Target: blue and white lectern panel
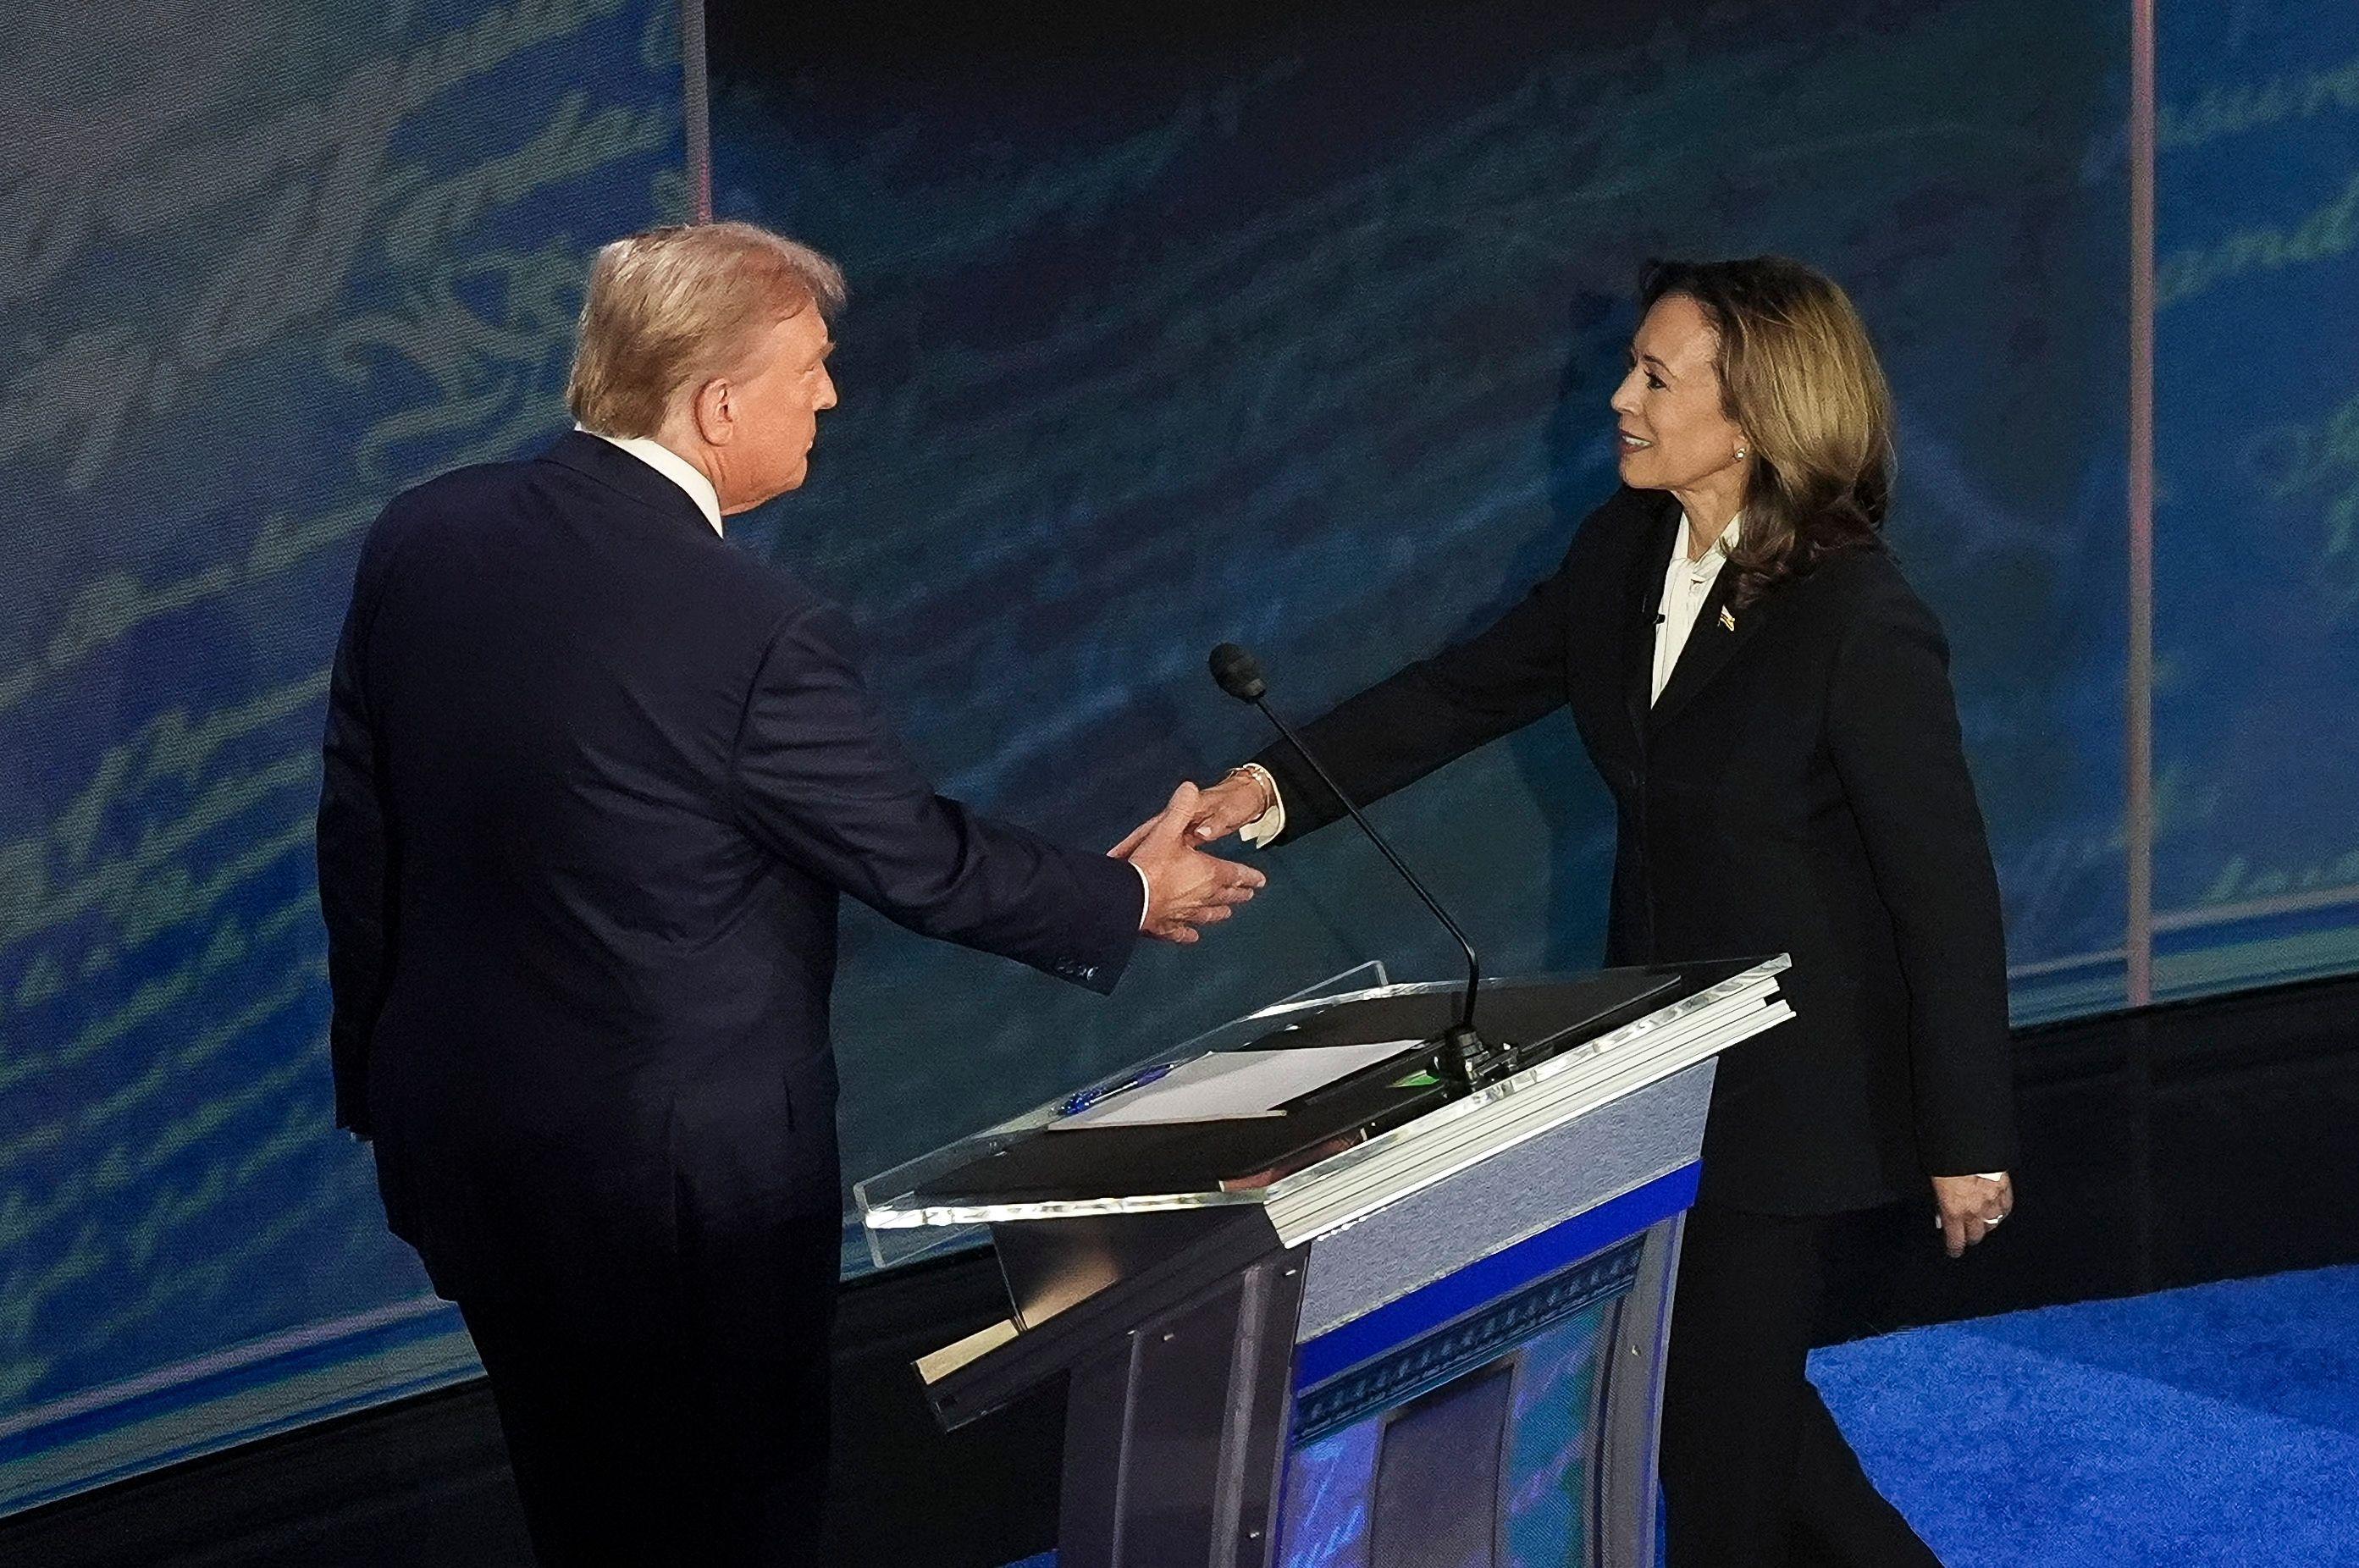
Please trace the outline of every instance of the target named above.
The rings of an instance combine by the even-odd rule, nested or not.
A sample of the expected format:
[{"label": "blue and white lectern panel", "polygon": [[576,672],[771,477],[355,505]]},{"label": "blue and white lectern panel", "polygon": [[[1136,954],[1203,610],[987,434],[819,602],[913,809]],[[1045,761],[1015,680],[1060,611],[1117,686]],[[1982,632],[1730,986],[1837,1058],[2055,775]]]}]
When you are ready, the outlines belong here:
[{"label": "blue and white lectern panel", "polygon": [[[1604,1562],[1606,1537],[1627,1530],[1610,1511],[1614,1472],[1645,1471],[1650,1454],[1629,1450],[1627,1408],[1653,1409],[1655,1358],[1615,1356],[1617,1346],[1659,1334],[1659,1297],[1640,1288],[1675,1250],[1678,1215],[1692,1201],[1698,1168],[1690,1164],[1301,1345],[1275,1560],[1286,1568],[1552,1568]],[[1615,1386],[1623,1362],[1649,1383],[1636,1391]]]}]

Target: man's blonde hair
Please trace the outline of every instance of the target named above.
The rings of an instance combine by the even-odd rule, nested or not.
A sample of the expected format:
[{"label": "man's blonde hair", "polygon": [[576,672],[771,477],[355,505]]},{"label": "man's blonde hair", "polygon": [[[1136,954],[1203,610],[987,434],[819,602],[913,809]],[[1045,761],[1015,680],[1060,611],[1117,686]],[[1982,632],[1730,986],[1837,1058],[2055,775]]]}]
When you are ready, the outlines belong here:
[{"label": "man's blonde hair", "polygon": [[566,400],[577,420],[593,431],[621,438],[656,435],[674,397],[684,388],[744,371],[763,331],[808,309],[831,319],[847,297],[838,265],[812,248],[748,223],[732,221],[649,229],[602,246],[592,265]]}]

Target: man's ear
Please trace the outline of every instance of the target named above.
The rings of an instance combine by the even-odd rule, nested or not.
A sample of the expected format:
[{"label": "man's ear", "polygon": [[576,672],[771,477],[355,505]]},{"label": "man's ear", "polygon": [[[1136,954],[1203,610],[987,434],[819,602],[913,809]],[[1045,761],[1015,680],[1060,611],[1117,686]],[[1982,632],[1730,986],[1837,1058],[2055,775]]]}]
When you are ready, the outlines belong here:
[{"label": "man's ear", "polygon": [[724,445],[733,438],[735,420],[733,387],[725,377],[713,377],[701,386],[692,398],[692,416],[701,439],[709,445]]}]

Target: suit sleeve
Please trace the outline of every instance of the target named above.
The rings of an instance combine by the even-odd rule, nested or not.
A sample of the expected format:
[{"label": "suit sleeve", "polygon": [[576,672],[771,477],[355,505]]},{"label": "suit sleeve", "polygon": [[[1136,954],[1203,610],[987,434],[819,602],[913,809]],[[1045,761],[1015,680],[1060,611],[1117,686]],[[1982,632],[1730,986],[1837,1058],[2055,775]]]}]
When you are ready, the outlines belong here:
[{"label": "suit sleeve", "polygon": [[1828,735],[1831,754],[1862,836],[1875,884],[1891,920],[1908,996],[1909,1052],[1918,1145],[1929,1176],[2011,1170],[2017,1159],[2001,903],[1983,821],[1965,761],[1943,635],[1932,615],[1896,577],[1874,589],[1845,634],[1831,684]]},{"label": "suit sleeve", "polygon": [[[1570,574],[1577,569],[1573,555],[1496,622],[1469,638],[1364,691],[1303,728],[1301,735],[1346,791],[1363,805],[1403,788],[1480,746],[1534,722],[1567,701],[1566,670]],[[1342,803],[1282,741],[1252,758],[1274,776],[1285,809],[1285,828],[1272,842],[1285,844],[1344,814]]]},{"label": "suit sleeve", "polygon": [[328,939],[328,966],[332,1002],[330,1038],[335,1124],[364,1138],[372,1133],[366,1091],[371,1039],[391,975],[397,884],[382,788],[380,755],[364,691],[362,661],[381,578],[373,531],[333,658],[323,744],[323,775],[315,831],[319,895]]},{"label": "suit sleeve", "polygon": [[1145,898],[1142,880],[1131,865],[1106,855],[1067,848],[983,816],[934,791],[894,738],[855,668],[853,627],[839,610],[821,605],[793,617],[772,637],[750,693],[733,757],[731,787],[738,819],[756,842],[914,931],[1013,959],[1100,992],[1112,991],[1136,943]]}]

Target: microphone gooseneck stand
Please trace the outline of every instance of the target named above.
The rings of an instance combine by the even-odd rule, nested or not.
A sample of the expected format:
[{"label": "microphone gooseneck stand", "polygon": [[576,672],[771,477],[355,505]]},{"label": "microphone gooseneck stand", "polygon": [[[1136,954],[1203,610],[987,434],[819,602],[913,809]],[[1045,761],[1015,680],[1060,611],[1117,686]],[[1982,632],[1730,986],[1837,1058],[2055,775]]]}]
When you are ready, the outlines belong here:
[{"label": "microphone gooseneck stand", "polygon": [[1513,1072],[1516,1062],[1513,1047],[1486,1041],[1475,1026],[1475,1010],[1481,975],[1479,956],[1459,926],[1372,824],[1312,751],[1266,702],[1266,683],[1253,655],[1234,643],[1223,643],[1212,650],[1209,661],[1212,675],[1225,693],[1257,708],[1335,799],[1462,949],[1467,968],[1467,981],[1457,1019],[1440,1034],[1433,1058],[1435,1075],[1463,1094]]}]

